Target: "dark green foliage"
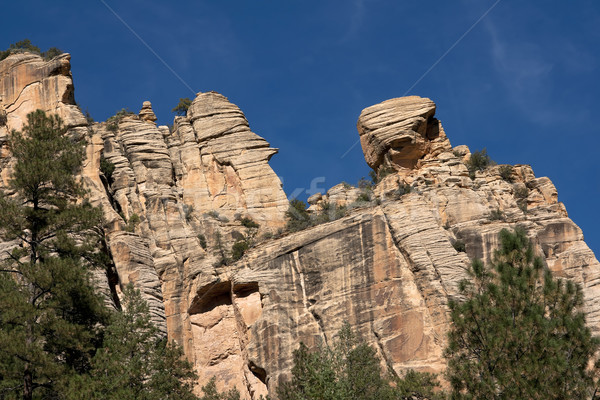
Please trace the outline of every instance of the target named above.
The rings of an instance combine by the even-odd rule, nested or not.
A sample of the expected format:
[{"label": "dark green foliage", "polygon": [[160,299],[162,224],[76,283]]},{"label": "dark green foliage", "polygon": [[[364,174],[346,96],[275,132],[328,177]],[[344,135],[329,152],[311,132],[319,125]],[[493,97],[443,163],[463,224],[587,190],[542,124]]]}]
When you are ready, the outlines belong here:
[{"label": "dark green foliage", "polygon": [[453,244],[454,249],[458,252],[466,252],[466,246],[464,242],[464,241],[460,240],[456,240]]},{"label": "dark green foliage", "polygon": [[198,234],[198,236],[197,236],[201,247],[206,250],[207,246],[207,243],[206,238],[204,234]]},{"label": "dark green foliage", "polygon": [[219,259],[216,264],[215,266],[220,266],[227,265],[229,262],[223,243],[222,236],[220,232],[216,232],[215,235],[215,249],[218,253]]},{"label": "dark green foliage", "polygon": [[207,384],[202,387],[203,395],[200,400],[240,400],[240,392],[236,389],[231,389],[224,393],[219,393],[216,387],[216,380],[214,376]]},{"label": "dark green foliage", "polygon": [[11,250],[9,259],[0,265],[0,397],[29,399],[56,396],[60,394],[67,380],[86,369],[98,339],[98,330],[105,314],[101,301],[96,295],[91,285],[88,270],[94,267],[102,267],[103,258],[98,253],[102,219],[100,210],[91,206],[86,200],[79,201],[86,193],[76,178],[84,157],[84,143],[76,143],[68,137],[60,119],[56,116],[46,116],[42,110],[28,114],[23,133],[13,131],[9,138],[11,151],[16,161],[9,185],[15,196],[0,195],[0,238],[4,241],[19,240],[23,244]]},{"label": "dark green foliage", "polygon": [[311,226],[311,220],[307,210],[306,209],[306,204],[302,201],[296,199],[290,200],[290,205],[286,213],[287,223],[286,229],[291,232],[296,232],[307,228]]},{"label": "dark green foliage", "polygon": [[259,224],[254,221],[251,218],[245,217],[240,220],[240,221],[243,226],[249,229],[257,229],[259,228]]},{"label": "dark green foliage", "polygon": [[295,232],[314,226],[324,223],[336,220],[345,216],[347,212],[346,206],[332,205],[328,202],[324,201],[320,204],[321,211],[311,214],[306,209],[306,204],[302,201],[295,199],[290,202],[290,206],[286,212],[287,224],[286,228],[290,232]]},{"label": "dark green foliage", "polygon": [[113,163],[109,161],[102,155],[100,159],[100,170],[101,172],[105,177],[109,186],[114,182],[113,178],[113,174],[115,169],[115,165]]},{"label": "dark green foliage", "polygon": [[474,260],[469,271],[469,279],[460,283],[460,294],[465,299],[459,302],[453,300],[449,303],[452,322],[446,354],[448,361],[447,377],[452,387],[452,399],[587,399],[593,390],[593,376],[598,368],[590,368],[594,353],[598,350],[599,340],[592,337],[581,308],[583,299],[581,289],[570,281],[555,279],[539,257],[535,257],[533,247],[524,230],[518,229],[513,232],[506,230],[500,232],[500,247],[494,254],[491,264],[485,265],[479,260]]},{"label": "dark green foliage", "polygon": [[391,386],[388,379],[381,369],[380,362],[376,355],[375,350],[356,337],[347,323],[338,334],[337,339],[332,347],[320,345],[313,353],[302,343],[299,349],[294,352],[294,364],[291,381],[281,384],[277,391],[280,400],[363,400],[423,399],[425,394],[433,394],[433,389],[437,384],[434,377],[428,374],[421,374],[414,372],[409,373],[405,379],[396,378],[396,389]]},{"label": "dark green foliage", "polygon": [[0,60],[4,59],[13,53],[23,52],[27,52],[35,54],[40,55],[46,60],[49,60],[63,53],[61,50],[55,47],[50,47],[46,52],[41,52],[40,48],[32,44],[28,38],[10,45],[9,49],[4,51],[0,51]]},{"label": "dark green foliage", "polygon": [[499,167],[499,171],[501,178],[507,182],[511,183],[513,182],[513,178],[514,168],[510,165],[503,165]]},{"label": "dark green foliage", "polygon": [[366,203],[371,201],[371,197],[369,192],[367,191],[362,191],[357,197],[355,201],[357,203]]},{"label": "dark green foliage", "polygon": [[341,218],[345,216],[347,211],[346,207],[337,205],[333,205],[326,201],[321,202],[321,208],[320,212],[315,215],[312,219],[312,225],[316,225],[327,222],[333,221]]},{"label": "dark green foliage", "polygon": [[63,51],[55,47],[51,47],[46,51],[41,53],[41,56],[47,61],[52,59],[64,53],[63,52]]},{"label": "dark green foliage", "polygon": [[245,240],[241,240],[235,242],[232,247],[232,255],[231,257],[232,261],[236,261],[242,258],[242,257],[247,250],[248,250],[249,246],[248,242]]},{"label": "dark green foliage", "polygon": [[482,150],[473,152],[470,157],[466,164],[471,178],[474,179],[477,171],[483,171],[491,165],[496,164],[490,158],[487,153],[487,151],[485,148]]},{"label": "dark green foliage", "polygon": [[113,312],[111,324],[107,327],[102,348],[98,349],[92,361],[91,370],[70,385],[71,399],[112,400],[130,399],[137,400],[196,399],[192,392],[193,380],[197,378],[190,363],[184,358],[181,348],[166,341],[151,322],[148,306],[138,291],[130,285],[123,290],[123,312]]},{"label": "dark green foliage", "polygon": [[0,111],[0,126],[5,126],[7,123],[7,115],[5,111],[1,110]]},{"label": "dark green foliage", "polygon": [[180,116],[182,116],[186,115],[188,110],[191,105],[192,101],[188,98],[184,98],[180,98],[179,102],[176,107],[173,108],[172,111],[173,112]]},{"label": "dark green foliage", "polygon": [[409,370],[402,379],[394,379],[395,387],[394,394],[391,399],[406,400],[439,400],[446,399],[446,395],[439,390],[439,382],[435,374],[417,372],[413,370]]},{"label": "dark green foliage", "polygon": [[90,125],[94,123],[94,119],[93,118],[87,109],[86,109],[84,114],[88,125]]},{"label": "dark green foliage", "polygon": [[106,129],[112,132],[116,132],[118,129],[118,125],[123,118],[127,116],[134,115],[135,115],[135,113],[126,108],[122,108],[122,109],[116,112],[115,115],[107,119],[106,124]]},{"label": "dark green foliage", "polygon": [[496,210],[492,210],[488,216],[488,219],[491,221],[503,221],[505,218],[505,216],[503,212],[499,209],[494,209]]},{"label": "dark green foliage", "polygon": [[139,224],[141,220],[139,216],[136,213],[132,214],[127,222],[125,229],[126,232],[134,232],[136,228]]}]

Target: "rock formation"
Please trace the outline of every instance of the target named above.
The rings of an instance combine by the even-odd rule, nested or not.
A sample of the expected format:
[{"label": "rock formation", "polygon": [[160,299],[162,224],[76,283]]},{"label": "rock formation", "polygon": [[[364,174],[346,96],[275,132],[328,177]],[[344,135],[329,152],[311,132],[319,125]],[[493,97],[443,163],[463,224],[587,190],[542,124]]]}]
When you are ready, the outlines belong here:
[{"label": "rock formation", "polygon": [[[327,202],[347,207],[346,217],[289,235],[276,234],[284,225],[288,203],[280,181],[267,162],[278,151],[251,130],[242,111],[217,92],[198,93],[186,116],[175,118],[173,129],[155,124],[156,119],[150,103],[145,101],[139,114],[120,115],[107,122],[88,125],[74,102],[68,54],[47,62],[32,54],[16,54],[0,62],[0,116],[7,115],[4,125],[0,118],[0,174],[4,187],[12,166],[6,143],[7,131],[22,127],[27,113],[38,108],[61,115],[73,133],[87,139],[87,159],[82,175],[94,203],[104,208],[107,246],[114,264],[107,276],[98,276],[99,288],[119,295],[123,285],[131,282],[141,290],[150,307],[154,323],[181,345],[200,376],[198,388],[216,375],[219,388],[238,387],[244,399],[256,399],[262,394],[273,394],[276,386],[291,373],[292,353],[302,341],[310,345],[330,341],[346,320],[376,349],[382,360],[399,375],[408,368],[438,372],[444,369],[443,351],[448,327],[448,300],[454,297],[471,257],[489,258],[497,243],[497,233],[504,227],[524,226],[550,270],[582,285],[588,322],[596,334],[600,334],[600,265],[585,243],[580,229],[570,220],[549,178],[536,178],[528,165],[515,165],[509,178],[496,165],[470,177],[465,163],[471,155],[467,146],[452,147],[439,121],[434,118],[435,103],[415,96],[389,100],[363,110],[357,124],[367,164],[390,173],[371,189],[340,184],[308,201],[315,213]],[[243,240],[254,244],[239,261],[231,261],[231,244]],[[461,240],[467,252],[456,251],[454,244]],[[259,224],[258,230],[243,222],[250,220]],[[100,165],[115,165],[112,174]],[[1,243],[0,247],[8,248],[16,243]]]}]

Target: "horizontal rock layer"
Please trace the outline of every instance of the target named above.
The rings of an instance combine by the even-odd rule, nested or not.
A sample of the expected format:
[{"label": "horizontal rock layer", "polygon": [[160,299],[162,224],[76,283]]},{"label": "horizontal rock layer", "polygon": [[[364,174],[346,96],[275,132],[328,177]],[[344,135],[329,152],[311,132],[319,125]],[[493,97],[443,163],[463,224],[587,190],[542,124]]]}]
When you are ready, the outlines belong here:
[{"label": "horizontal rock layer", "polygon": [[[93,203],[104,208],[107,245],[114,263],[106,276],[95,276],[102,290],[118,294],[129,281],[139,288],[151,309],[153,323],[181,345],[200,376],[197,390],[214,375],[219,388],[237,387],[245,400],[273,393],[277,385],[291,374],[292,354],[302,341],[312,346],[319,342],[330,343],[344,322],[349,322],[376,350],[383,363],[400,375],[408,368],[438,372],[444,369],[443,353],[449,321],[447,304],[455,295],[472,256],[488,260],[498,244],[498,232],[503,228],[524,227],[551,270],[582,285],[589,324],[596,334],[600,334],[600,264],[585,243],[580,229],[570,220],[549,178],[536,178],[528,165],[515,165],[509,182],[500,176],[500,166],[491,167],[470,177],[465,163],[470,155],[467,146],[452,147],[439,121],[434,118],[435,103],[416,96],[394,99],[364,109],[357,124],[367,164],[388,174],[371,190],[341,184],[310,199],[311,212],[320,212],[326,202],[346,207],[348,213],[341,219],[274,239],[269,238],[284,226],[288,203],[278,178],[267,163],[276,150],[252,131],[242,111],[219,93],[198,93],[185,116],[175,118],[173,129],[156,125],[151,105],[145,102],[139,115],[129,115],[89,126],[74,103],[68,54],[47,62],[32,54],[15,54],[0,62],[0,112],[7,116],[7,124],[0,126],[0,174],[4,188],[11,172],[11,157],[5,142],[8,130],[22,127],[27,113],[38,108],[61,115],[75,136],[87,138],[87,158],[82,173]],[[224,265],[220,259],[230,257],[233,242],[248,239],[254,246],[237,262]],[[458,252],[453,245],[460,239],[467,252]],[[259,223],[258,230],[243,222],[244,217]],[[0,249],[9,249],[19,243],[0,243]],[[111,175],[105,166],[115,165]]]}]

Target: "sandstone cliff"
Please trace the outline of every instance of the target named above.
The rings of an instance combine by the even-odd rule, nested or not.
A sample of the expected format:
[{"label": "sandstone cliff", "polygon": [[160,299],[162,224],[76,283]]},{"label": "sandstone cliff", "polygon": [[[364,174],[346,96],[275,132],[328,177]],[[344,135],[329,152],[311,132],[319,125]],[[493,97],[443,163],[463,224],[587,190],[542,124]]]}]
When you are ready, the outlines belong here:
[{"label": "sandstone cliff", "polygon": [[[536,178],[528,165],[515,165],[509,177],[497,165],[470,177],[465,163],[471,155],[467,146],[452,147],[439,121],[435,119],[435,103],[416,96],[389,100],[363,110],[357,125],[366,161],[372,168],[389,173],[371,190],[340,185],[311,200],[311,210],[318,210],[327,202],[348,207],[344,218],[274,239],[269,237],[285,226],[286,196],[268,161],[277,150],[252,131],[242,111],[217,92],[198,93],[185,117],[176,117],[172,128],[156,126],[151,104],[145,101],[139,113],[88,126],[80,110],[75,106],[68,54],[47,62],[31,54],[17,54],[0,62],[0,109],[7,121],[0,129],[0,175],[5,185],[11,162],[5,139],[9,129],[20,129],[27,113],[38,108],[59,114],[79,137],[86,137],[88,159],[82,174],[94,203],[104,208],[106,241],[114,266],[106,276],[98,276],[99,287],[115,299],[128,281],[140,288],[151,308],[154,323],[181,345],[199,373],[198,387],[215,375],[220,388],[237,387],[247,400],[271,392],[290,372],[293,351],[302,340],[308,344],[330,340],[346,320],[376,348],[383,361],[399,374],[409,367],[431,372],[444,370],[443,352],[448,326],[448,300],[454,296],[471,257],[489,258],[497,243],[497,233],[504,227],[524,226],[551,271],[577,281],[583,288],[588,322],[596,334],[600,334],[600,265],[583,240],[582,232],[569,218],[549,178]],[[238,262],[221,263],[223,256],[230,257],[232,243],[252,236],[254,244]],[[115,165],[111,177],[101,172],[101,161]],[[243,223],[244,217],[259,224],[258,232]],[[455,250],[457,241],[464,243],[465,252]]]}]

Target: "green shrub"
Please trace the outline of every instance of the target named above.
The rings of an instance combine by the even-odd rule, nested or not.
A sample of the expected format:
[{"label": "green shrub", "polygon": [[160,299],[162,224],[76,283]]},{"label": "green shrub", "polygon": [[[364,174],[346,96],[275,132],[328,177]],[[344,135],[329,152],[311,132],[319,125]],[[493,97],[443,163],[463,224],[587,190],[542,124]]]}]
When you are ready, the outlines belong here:
[{"label": "green shrub", "polygon": [[32,44],[29,39],[24,39],[24,40],[11,44],[8,49],[4,51],[0,51],[0,60],[7,58],[10,54],[15,53],[29,52],[34,54],[41,55],[45,60],[49,60],[63,53],[61,50],[55,47],[50,47],[46,52],[41,52],[40,48]]},{"label": "green shrub", "polygon": [[464,241],[460,240],[456,240],[453,244],[454,249],[458,252],[466,252],[466,246],[464,242]]},{"label": "green shrub", "polygon": [[245,240],[239,240],[234,243],[232,247],[232,261],[236,261],[240,259],[241,259],[245,252],[249,249],[249,245],[247,241]]},{"label": "green shrub", "polygon": [[204,234],[198,234],[197,237],[199,241],[201,247],[202,247],[205,251],[207,247],[207,242],[206,238]]},{"label": "green shrub", "polygon": [[189,108],[191,106],[192,100],[186,97],[187,98],[180,98],[179,102],[176,107],[173,108],[172,111],[173,112],[180,116],[186,115]]},{"label": "green shrub", "polygon": [[499,173],[502,179],[506,181],[507,182],[511,183],[513,182],[513,178],[514,168],[510,165],[503,165],[499,167]]},{"label": "green shrub", "polygon": [[291,232],[296,232],[307,228],[311,226],[311,220],[307,210],[306,209],[306,205],[303,201],[296,199],[292,199],[285,215],[287,220],[287,230]]},{"label": "green shrub", "polygon": [[504,220],[505,217],[503,212],[499,209],[494,209],[496,210],[492,210],[488,216],[489,221]]},{"label": "green shrub", "polygon": [[130,110],[126,108],[122,108],[122,109],[116,112],[115,115],[107,119],[106,123],[106,127],[108,131],[115,132],[118,130],[118,125],[121,120],[125,117],[127,116],[136,115],[135,113]]},{"label": "green shrub", "polygon": [[114,182],[113,178],[113,174],[115,169],[115,165],[111,162],[109,161],[102,155],[100,159],[100,170],[103,174],[107,180],[107,181],[110,186]]},{"label": "green shrub", "polygon": [[90,125],[94,123],[94,119],[93,118],[87,109],[86,110],[84,114],[86,119],[86,120],[89,126]]},{"label": "green shrub", "polygon": [[5,126],[7,123],[7,113],[2,110],[0,110],[0,126]]},{"label": "green shrub", "polygon": [[395,400],[421,399],[437,400],[445,397],[439,391],[439,383],[433,374],[410,371],[402,378],[391,378],[389,374],[383,371],[376,350],[353,332],[347,321],[329,345],[320,343],[313,349],[309,349],[303,342],[293,353],[294,364],[291,379],[280,384],[277,389],[277,395],[280,400]]},{"label": "green shrub", "polygon": [[258,229],[260,225],[250,218],[246,217],[245,217],[240,220],[240,221],[242,225],[243,226],[249,229]]},{"label": "green shrub", "polygon": [[463,158],[465,154],[463,152],[456,150],[454,150],[452,151],[454,156],[462,159],[462,156]]},{"label": "green shrub", "polygon": [[51,47],[46,51],[41,53],[41,56],[47,61],[52,59],[64,53],[63,52],[63,51],[55,47]]},{"label": "green shrub", "polygon": [[125,227],[125,231],[128,232],[133,232],[136,230],[135,229],[140,222],[140,218],[136,213],[132,214],[127,222],[127,226]]},{"label": "green shrub", "polygon": [[362,191],[357,197],[355,201],[357,203],[365,202],[369,202],[371,201],[371,197],[369,193],[366,191]]},{"label": "green shrub", "polygon": [[483,150],[472,153],[469,159],[466,164],[469,171],[469,175],[473,180],[477,171],[483,171],[491,165],[495,164],[488,155],[485,147]]},{"label": "green shrub", "polygon": [[267,240],[272,239],[276,236],[273,233],[269,232],[265,232],[261,237],[262,240]]}]

